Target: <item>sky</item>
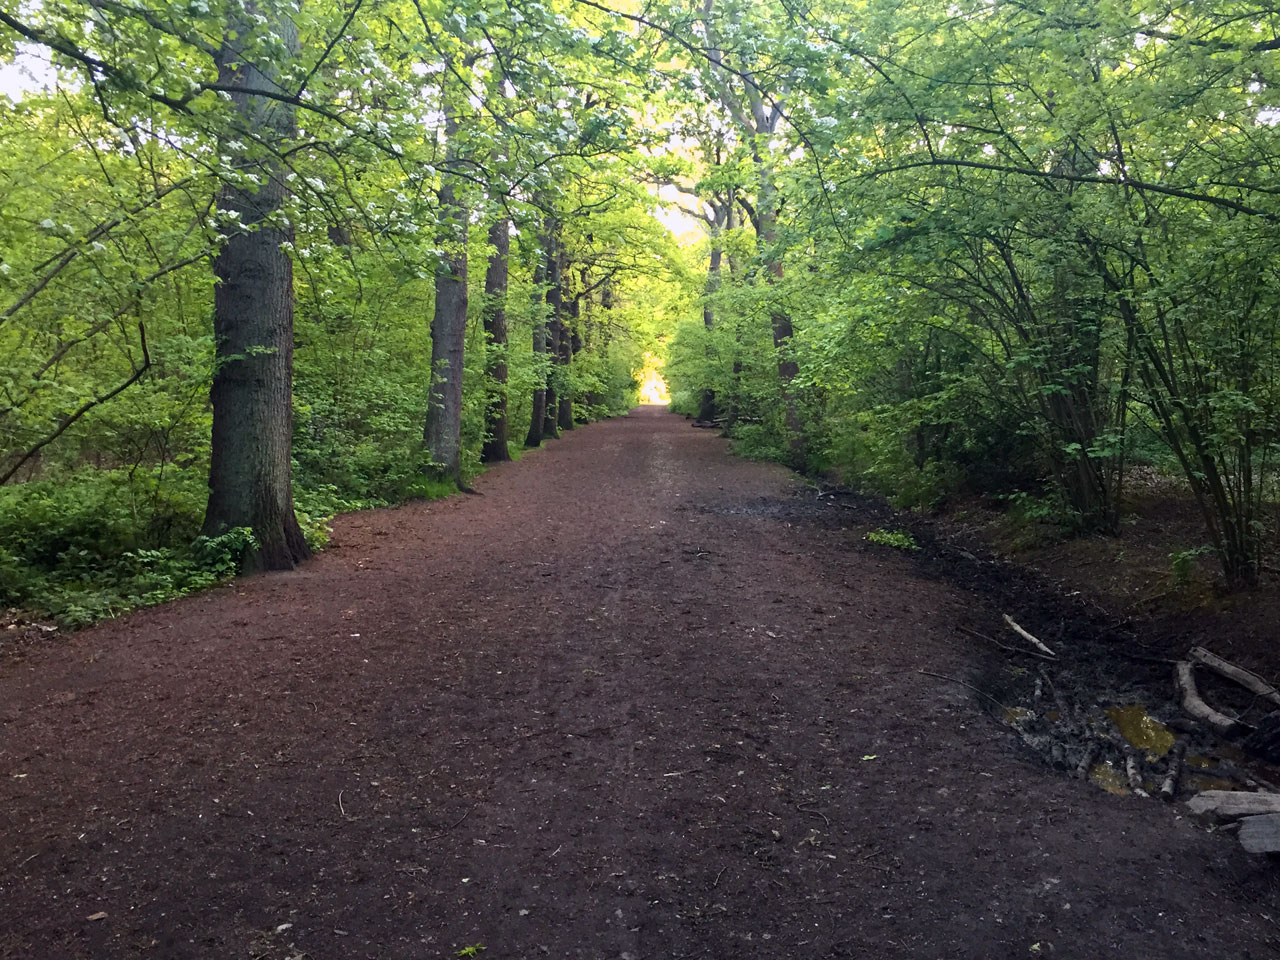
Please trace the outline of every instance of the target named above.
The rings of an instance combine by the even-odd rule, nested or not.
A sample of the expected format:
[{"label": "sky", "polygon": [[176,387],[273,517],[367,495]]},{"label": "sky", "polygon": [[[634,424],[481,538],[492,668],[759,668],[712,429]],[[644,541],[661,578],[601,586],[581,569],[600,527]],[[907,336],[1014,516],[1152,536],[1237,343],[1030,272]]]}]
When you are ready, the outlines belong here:
[{"label": "sky", "polygon": [[15,100],[20,99],[25,93],[51,86],[54,80],[54,72],[47,56],[34,45],[19,44],[16,58],[11,62],[0,63],[0,94]]},{"label": "sky", "polygon": [[[705,237],[706,232],[700,222],[686,213],[677,206],[681,196],[678,190],[669,185],[658,188],[657,197],[660,203],[655,212],[655,217],[674,235],[678,242],[685,244],[696,242]],[[686,204],[694,202],[686,197]]]}]

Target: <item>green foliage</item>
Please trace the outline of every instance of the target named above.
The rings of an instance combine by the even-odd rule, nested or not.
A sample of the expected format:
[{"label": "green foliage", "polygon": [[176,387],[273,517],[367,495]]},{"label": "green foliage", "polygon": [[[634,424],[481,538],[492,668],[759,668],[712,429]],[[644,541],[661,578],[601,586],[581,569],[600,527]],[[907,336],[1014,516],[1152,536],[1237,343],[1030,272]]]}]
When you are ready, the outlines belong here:
[{"label": "green foliage", "polygon": [[[1173,16],[1142,3],[932,4],[871,0],[854,5],[835,3],[798,23],[767,2],[750,9],[729,5],[705,28],[717,62],[760,67],[766,109],[786,89],[787,124],[759,137],[759,110],[748,116],[738,79],[695,65],[750,149],[707,148],[685,183],[707,205],[725,195],[749,197],[756,214],[754,246],[729,225],[721,237],[738,262],[704,297],[718,328],[709,335],[692,318],[678,329],[670,364],[680,409],[690,413],[705,389],[725,390],[730,417],[764,422],[783,402],[803,411],[809,468],[831,469],[906,503],[933,504],[953,490],[1040,496],[1057,521],[1076,531],[1117,531],[1126,469],[1136,460],[1178,474],[1200,508],[1229,585],[1252,583],[1271,532],[1265,520],[1280,491],[1280,284],[1276,284],[1278,204],[1266,167],[1280,156],[1280,132],[1270,74],[1274,33],[1248,4],[1182,5]],[[784,313],[794,331],[787,345],[744,345],[718,333],[748,325],[759,331]],[[761,218],[760,203],[783,197],[776,225]]]},{"label": "green foliage", "polygon": [[1189,582],[1196,563],[1202,556],[1214,553],[1214,548],[1210,545],[1202,545],[1197,547],[1172,552],[1169,554],[1170,570],[1176,583],[1181,585]]},{"label": "green foliage", "polygon": [[71,625],[80,625],[136,607],[163,602],[234,576],[246,548],[253,544],[251,531],[235,529],[213,539],[196,536],[203,510],[203,475],[171,468],[167,471],[128,471],[80,472],[58,482],[40,481],[0,489],[0,594],[4,603],[42,612]]},{"label": "green foliage", "polygon": [[914,538],[908,531],[890,531],[879,528],[868,533],[866,538],[871,542],[897,549],[911,551],[918,550],[919,547]]},{"label": "green foliage", "polygon": [[[488,225],[499,217],[511,225],[506,394],[514,448],[528,425],[533,390],[552,378],[581,421],[618,414],[635,402],[635,372],[665,325],[673,244],[649,215],[650,194],[634,177],[634,82],[648,53],[608,15],[561,1],[520,10],[485,0],[437,8],[391,4],[361,9],[322,0],[303,8],[270,0],[139,6],[72,1],[14,12],[20,28],[0,24],[0,60],[26,45],[56,47],[49,87],[0,100],[0,471],[0,602],[28,606],[77,623],[182,592],[229,572],[223,561],[243,551],[231,535],[199,542],[210,456],[213,256],[250,225],[226,205],[229,192],[258,190],[264,170],[279,169],[288,193],[271,222],[289,228],[293,278],[293,472],[295,511],[312,548],[323,545],[333,514],[451,492],[432,477],[423,449],[436,273],[466,245],[470,307],[463,374],[462,478],[477,474],[489,403],[499,390],[482,324]],[[536,274],[545,232],[555,222],[563,238],[563,315],[578,348],[567,369],[532,351],[533,329],[546,320],[548,289]],[[227,97],[214,54],[233,35],[237,56],[279,80],[281,98],[260,98],[247,114]],[[438,201],[447,183],[478,228],[461,235]],[[245,125],[244,117],[283,108],[296,122]],[[460,100],[477,108],[452,130],[443,118]],[[638,73],[619,77],[617,67],[635,59]]]},{"label": "green foliage", "polygon": [[[1236,0],[1160,11],[1145,3],[823,0],[800,16],[777,0],[708,6],[690,43],[688,10],[678,5],[645,11],[657,30],[618,30],[616,13],[566,0],[517,7],[480,0],[437,6],[260,3],[247,21],[238,0],[150,7],[73,0],[16,10],[27,43],[58,46],[54,86],[0,102],[0,562],[2,598],[80,622],[225,576],[244,541],[198,542],[210,453],[212,256],[246,227],[218,198],[255,187],[269,160],[283,171],[294,278],[294,478],[297,512],[311,544],[322,544],[334,513],[444,494],[423,454],[436,275],[466,252],[469,300],[460,440],[463,477],[477,473],[490,402],[505,389],[512,447],[520,447],[536,390],[551,384],[581,423],[629,408],[646,352],[662,358],[676,411],[723,420],[740,453],[842,476],[908,507],[933,507],[959,492],[1004,497],[1027,523],[1106,533],[1117,529],[1126,469],[1141,463],[1178,476],[1207,519],[1207,535],[1231,585],[1249,584],[1259,570],[1280,485],[1280,203],[1271,172],[1280,158],[1269,17]],[[241,54],[277,74],[297,130],[248,129],[220,87],[214,51],[231,30]],[[483,326],[489,224],[509,224],[508,344],[489,344]],[[674,189],[704,231],[681,249],[650,214]],[[553,308],[571,341],[568,364],[532,349]],[[0,57],[16,54],[18,32],[0,26]],[[440,200],[447,185],[467,215],[453,220]],[[296,26],[300,53],[271,25]]]}]

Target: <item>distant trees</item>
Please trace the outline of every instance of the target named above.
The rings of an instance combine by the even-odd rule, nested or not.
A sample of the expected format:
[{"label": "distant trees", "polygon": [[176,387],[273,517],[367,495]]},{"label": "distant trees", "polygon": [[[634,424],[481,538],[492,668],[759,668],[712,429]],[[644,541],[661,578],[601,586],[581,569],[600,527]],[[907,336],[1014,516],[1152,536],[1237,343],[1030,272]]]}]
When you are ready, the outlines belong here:
[{"label": "distant trees", "polygon": [[[85,567],[154,600],[203,581],[207,570],[225,570],[228,550],[259,568],[287,568],[303,557],[333,511],[405,498],[464,482],[481,461],[506,458],[507,423],[527,417],[534,384],[554,366],[553,425],[615,413],[632,399],[631,371],[656,333],[642,315],[611,315],[609,336],[592,337],[574,310],[585,282],[575,273],[554,358],[534,357],[528,346],[548,289],[531,265],[545,212],[585,221],[591,208],[646,221],[648,198],[614,159],[631,153],[632,78],[617,72],[634,43],[602,12],[585,15],[566,2],[519,9],[479,2],[435,12],[420,6],[227,0],[196,9],[87,1],[0,12],[0,58],[24,45],[52,57],[58,73],[52,90],[1,102],[0,158],[11,175],[0,180],[0,474],[11,486],[0,488],[0,588],[14,600],[57,592],[6,569],[43,570],[62,585],[85,582]],[[83,503],[99,503],[100,523],[73,521],[76,511],[23,509],[43,495],[59,501],[76,489]],[[613,293],[624,301],[664,265],[646,263],[640,272],[619,266]],[[78,610],[133,601],[80,600]]]},{"label": "distant trees", "polygon": [[[704,6],[663,28],[676,47],[684,25],[706,41],[682,47],[733,120],[739,149],[770,150],[753,161],[777,187],[776,199],[763,203],[757,176],[750,245],[796,325],[787,339],[798,369],[780,374],[803,410],[809,467],[840,465],[908,502],[927,502],[961,486],[1027,495],[1029,479],[1039,476],[1058,504],[1049,508],[1078,530],[1114,532],[1121,517],[1126,467],[1137,458],[1168,463],[1203,510],[1208,536],[1230,585],[1251,584],[1273,531],[1265,513],[1277,497],[1277,296],[1276,195],[1270,181],[1280,147],[1272,72],[1280,44],[1271,14],[1248,3],[1162,9],[1058,0],[1045,4],[966,2],[945,6],[874,2],[787,9],[767,26],[743,30],[746,8]],[[738,345],[746,374],[743,402],[754,409],[746,434],[794,460],[794,430],[768,415],[758,347]],[[729,380],[730,344],[711,338],[723,370],[707,372],[690,323],[668,369],[687,410],[709,382]],[[758,302],[733,283],[706,300],[733,330]]]},{"label": "distant trees", "polygon": [[[1179,472],[1231,585],[1253,582],[1269,545],[1280,458],[1280,305],[1275,234],[1280,131],[1271,78],[1280,47],[1270,11],[1242,2],[1160,9],[1134,4],[826,0],[806,6],[714,0],[636,11],[590,0],[514,6],[477,0],[449,7],[226,0],[201,10],[87,0],[0,13],[0,54],[24,44],[47,52],[64,78],[53,91],[5,104],[0,154],[9,170],[0,207],[0,476],[11,485],[111,474],[111,491],[129,491],[115,552],[249,530],[253,562],[269,568],[294,564],[333,510],[457,487],[482,461],[503,460],[512,428],[531,446],[626,403],[641,347],[666,349],[678,407],[726,420],[749,449],[807,468],[839,467],[909,502],[931,502],[964,487],[1017,496],[1079,531],[1113,532],[1122,519],[1128,467],[1139,461]],[[650,215],[659,184],[677,184],[708,231],[696,265],[683,261]]]}]

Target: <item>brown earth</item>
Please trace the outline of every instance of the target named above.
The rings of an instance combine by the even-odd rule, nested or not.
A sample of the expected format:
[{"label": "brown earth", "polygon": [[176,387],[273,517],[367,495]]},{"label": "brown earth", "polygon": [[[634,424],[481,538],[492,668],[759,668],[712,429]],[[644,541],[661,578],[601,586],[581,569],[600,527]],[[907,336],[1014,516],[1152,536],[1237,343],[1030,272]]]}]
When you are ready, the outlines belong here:
[{"label": "brown earth", "polygon": [[[485,958],[788,958],[1271,957],[1280,949],[1280,893],[1271,864],[1190,822],[1182,807],[1110,795],[1044,767],[962,685],[917,671],[973,680],[1006,667],[954,628],[997,620],[1007,596],[989,596],[1001,568],[938,549],[909,554],[863,541],[885,519],[870,502],[817,500],[781,468],[731,459],[722,441],[656,409],[573,432],[527,460],[490,471],[477,484],[483,495],[341,517],[328,551],[293,574],[264,576],[85,631],[0,666],[0,956],[16,958],[451,958],[483,945]],[[1064,630],[1081,666],[1095,661],[1086,637]],[[968,582],[951,571],[986,570]]]}]

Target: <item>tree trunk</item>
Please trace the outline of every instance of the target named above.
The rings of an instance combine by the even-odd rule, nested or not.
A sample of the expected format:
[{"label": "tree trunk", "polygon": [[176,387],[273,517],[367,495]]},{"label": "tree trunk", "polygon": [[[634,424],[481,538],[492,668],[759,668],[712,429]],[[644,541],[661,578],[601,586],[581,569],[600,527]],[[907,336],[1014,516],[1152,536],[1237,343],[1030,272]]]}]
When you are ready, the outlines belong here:
[{"label": "tree trunk", "polygon": [[424,431],[424,439],[433,474],[461,485],[461,435],[462,389],[467,307],[467,238],[468,210],[457,194],[455,180],[447,171],[456,159],[455,137],[459,127],[452,113],[446,120],[446,135],[449,139],[445,172],[439,195],[445,230],[443,248],[448,252],[437,268],[435,283],[435,300],[432,324],[431,387]]},{"label": "tree trunk", "polygon": [[[770,309],[771,333],[777,357],[777,365],[787,439],[789,465],[798,470],[805,465],[807,451],[803,425],[792,386],[799,369],[792,353],[790,343],[794,333],[792,319],[788,312],[776,306]],[[758,231],[760,245],[764,253],[766,278],[769,284],[775,284],[783,278],[783,265],[780,251],[776,247],[777,238],[776,215],[772,209],[773,189],[761,191]],[[768,171],[762,169],[762,175],[768,177]]]},{"label": "tree trunk", "polygon": [[480,455],[483,462],[509,461],[507,414],[508,410],[507,383],[508,376],[507,349],[508,340],[505,305],[508,284],[510,240],[510,221],[501,217],[490,229],[489,240],[494,249],[489,261],[485,279],[485,305],[483,321],[489,349],[487,371],[493,390],[486,407],[486,438]]},{"label": "tree trunk", "polygon": [[558,383],[560,375],[560,344],[563,332],[561,322],[558,317],[553,317],[548,320],[546,351],[550,364],[546,392],[546,405],[543,426],[543,435],[548,438],[558,438],[560,434],[558,423],[559,399]]},{"label": "tree trunk", "polygon": [[[721,228],[718,224],[712,229],[710,258],[705,293],[708,298],[719,289],[723,253],[721,245]],[[711,387],[704,386],[701,393],[698,419],[708,422],[715,420],[718,414],[715,392]],[[709,300],[704,300],[703,311],[704,328],[707,339],[704,354],[710,364],[711,359],[710,338],[714,329],[714,310]],[[717,220],[720,213],[717,208]]]},{"label": "tree trunk", "polygon": [[[540,289],[547,280],[547,259],[551,252],[548,241],[544,238],[541,253],[534,268],[533,282],[534,292],[533,312],[535,318],[532,331],[532,349],[535,362],[546,352],[547,331],[546,304],[549,298],[549,290],[545,299]],[[531,424],[524,443],[526,448],[536,448],[542,443],[547,399],[545,376],[541,385],[533,390]]]},{"label": "tree trunk", "polygon": [[571,326],[561,322],[560,336],[557,355],[562,374],[558,410],[558,426],[562,431],[574,429],[573,408],[573,396],[568,383],[573,354],[576,352],[573,343],[579,340],[573,330],[580,313],[580,299],[575,297],[565,311],[571,320],[576,322]]},{"label": "tree trunk", "polygon": [[[534,448],[541,445],[543,438],[543,428],[546,410],[547,389],[544,385],[533,390],[531,423],[524,445],[529,448]],[[533,352],[535,359],[546,351],[546,327],[545,322],[535,322],[533,330]]]},{"label": "tree trunk", "polygon": [[558,425],[560,374],[560,346],[564,333],[562,317],[564,308],[563,299],[564,256],[559,239],[558,223],[549,223],[547,251],[548,288],[546,297],[549,308],[547,331],[546,351],[552,366],[548,373],[543,435],[550,438],[557,438],[560,432]]},{"label": "tree trunk", "polygon": [[[263,223],[282,206],[287,193],[278,163],[268,160],[253,167],[262,182],[256,193],[230,186],[219,188],[218,208],[237,212],[247,232],[234,234],[215,258],[214,328],[216,357],[211,392],[213,419],[208,503],[202,533],[213,537],[239,526],[252,529],[257,545],[245,558],[249,567],[260,569],[290,569],[310,554],[293,508],[291,483],[293,311],[292,263],[280,245],[293,239],[291,228]],[[292,106],[247,92],[255,89],[279,92],[273,67],[238,60],[238,44],[225,43],[217,57],[218,81],[232,89],[231,99],[244,125],[269,140],[285,140],[296,134],[296,119]],[[298,49],[297,28],[286,16],[269,25],[292,53]],[[258,12],[254,3],[246,3],[243,16],[228,23],[228,32],[244,38]]]}]

